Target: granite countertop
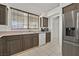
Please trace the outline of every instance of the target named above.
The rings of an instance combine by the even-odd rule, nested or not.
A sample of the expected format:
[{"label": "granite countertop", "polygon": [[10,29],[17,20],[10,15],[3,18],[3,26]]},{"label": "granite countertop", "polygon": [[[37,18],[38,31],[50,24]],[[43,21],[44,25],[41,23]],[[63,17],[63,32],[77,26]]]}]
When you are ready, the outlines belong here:
[{"label": "granite countertop", "polygon": [[33,32],[21,31],[3,31],[1,32],[0,33],[0,37],[5,36],[16,35],[25,34],[29,34],[38,33],[40,32],[35,31],[37,32]]},{"label": "granite countertop", "polygon": [[0,37],[4,36],[17,35],[24,34],[28,34],[41,33],[45,33],[50,31],[43,32],[39,31],[1,31],[0,33]]}]

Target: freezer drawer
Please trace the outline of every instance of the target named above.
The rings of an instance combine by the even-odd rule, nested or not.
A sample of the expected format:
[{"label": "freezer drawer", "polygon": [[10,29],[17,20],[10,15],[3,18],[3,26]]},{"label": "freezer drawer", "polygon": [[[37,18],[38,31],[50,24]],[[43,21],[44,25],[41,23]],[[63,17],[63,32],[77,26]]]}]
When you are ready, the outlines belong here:
[{"label": "freezer drawer", "polygon": [[62,55],[65,56],[72,56],[73,54],[73,45],[72,44],[68,44],[64,42],[63,41],[62,48]]},{"label": "freezer drawer", "polygon": [[74,43],[67,41],[63,41],[62,46],[62,55],[65,56],[79,56],[79,44]]}]

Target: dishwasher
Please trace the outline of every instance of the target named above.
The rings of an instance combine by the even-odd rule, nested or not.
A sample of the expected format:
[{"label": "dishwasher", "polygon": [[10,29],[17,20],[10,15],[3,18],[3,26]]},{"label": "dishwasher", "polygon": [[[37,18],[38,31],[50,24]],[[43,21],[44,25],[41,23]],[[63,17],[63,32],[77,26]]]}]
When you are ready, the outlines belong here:
[{"label": "dishwasher", "polygon": [[39,46],[42,46],[46,44],[46,32],[41,32],[39,35]]}]

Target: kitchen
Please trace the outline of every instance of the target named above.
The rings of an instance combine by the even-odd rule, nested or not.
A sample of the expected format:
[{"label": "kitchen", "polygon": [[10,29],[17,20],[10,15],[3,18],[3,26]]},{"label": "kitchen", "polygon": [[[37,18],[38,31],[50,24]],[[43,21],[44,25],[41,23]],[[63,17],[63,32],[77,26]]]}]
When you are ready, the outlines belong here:
[{"label": "kitchen", "polygon": [[[71,30],[73,31],[76,29],[72,28],[71,29],[72,24],[74,26],[73,24],[75,24],[73,19],[73,22],[72,20],[73,18],[69,16],[69,17],[67,16],[72,14],[67,14],[66,16],[65,12],[66,14],[69,10],[70,11],[78,9],[73,6],[77,6],[79,4],[72,3],[74,4],[70,3],[48,3],[44,4],[44,3],[39,4],[41,3],[35,4],[31,3],[27,4],[28,3],[23,4],[22,2],[22,4],[14,3],[2,3],[4,4],[0,4],[0,19],[1,17],[0,22],[0,29],[1,27],[0,32],[0,55],[2,56],[19,55],[21,55],[17,53],[23,53],[21,52],[27,53],[23,51],[27,51],[27,52],[35,48],[39,50],[38,51],[43,48],[43,47],[49,48],[47,49],[47,50],[44,48],[46,52],[45,53],[44,55],[46,55],[46,53],[51,56],[56,55],[61,56],[61,55],[65,56],[70,55],[71,57],[72,53],[74,55],[79,55],[79,54],[75,51],[75,53],[76,53],[78,54],[75,54],[74,53],[73,47],[69,46],[68,48],[68,44],[67,46],[65,39],[64,41],[65,36],[65,31],[69,32],[67,33],[66,34],[70,35],[66,37],[67,41],[68,39],[72,40],[69,38],[67,38],[67,37],[75,35],[76,34],[68,34],[71,32],[67,30]],[[71,27],[67,29],[65,30],[63,29],[65,29],[65,25],[70,26]],[[65,21],[70,18],[71,18],[72,18],[69,22],[69,19],[66,24]],[[52,47],[50,50],[49,47],[52,45]],[[41,52],[39,52],[40,54],[41,56],[42,55]],[[77,51],[78,47],[76,47],[76,49]],[[38,54],[36,53],[35,55],[40,55]],[[57,50],[57,51],[54,50],[58,49]],[[69,52],[69,53],[67,52],[68,50]],[[69,9],[68,7],[69,5]],[[65,40],[65,44],[64,42]],[[38,49],[39,47],[40,49]],[[38,8],[39,7],[41,8]],[[72,23],[69,23],[70,22]],[[73,51],[70,51],[71,50]]]},{"label": "kitchen", "polygon": [[[40,47],[50,42],[51,40],[51,34],[48,28],[48,19],[47,17],[38,17],[40,16],[38,15],[33,13],[27,12],[23,10],[17,8],[11,7],[10,7],[6,5],[1,4],[0,7],[0,13],[1,11],[0,16],[1,20],[0,23],[2,26],[6,25],[8,26],[0,28],[3,30],[0,30],[0,55],[3,56],[7,56],[15,54],[21,52],[25,50],[27,50],[31,48],[38,47]],[[40,18],[40,22],[39,19],[39,18]],[[39,27],[40,25],[40,29]]]}]

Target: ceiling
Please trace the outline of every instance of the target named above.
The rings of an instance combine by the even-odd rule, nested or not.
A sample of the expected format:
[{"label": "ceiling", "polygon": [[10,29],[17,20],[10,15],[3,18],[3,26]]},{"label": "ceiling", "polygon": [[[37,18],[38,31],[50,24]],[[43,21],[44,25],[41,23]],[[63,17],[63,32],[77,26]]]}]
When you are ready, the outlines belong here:
[{"label": "ceiling", "polygon": [[39,15],[45,14],[46,13],[55,8],[59,6],[59,3],[6,3],[6,5],[19,9],[32,13]]}]

